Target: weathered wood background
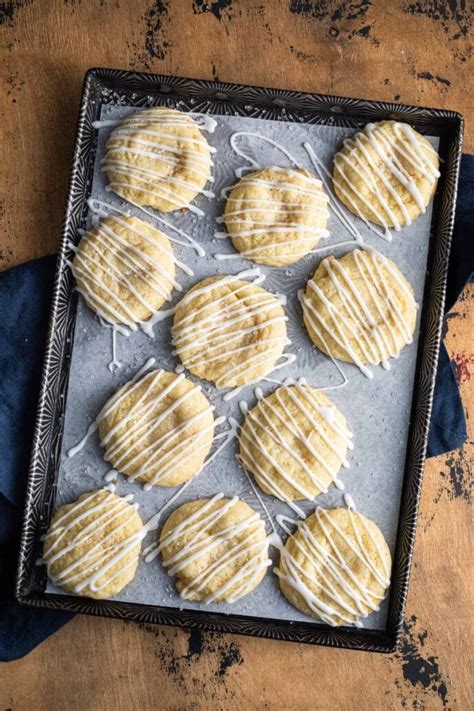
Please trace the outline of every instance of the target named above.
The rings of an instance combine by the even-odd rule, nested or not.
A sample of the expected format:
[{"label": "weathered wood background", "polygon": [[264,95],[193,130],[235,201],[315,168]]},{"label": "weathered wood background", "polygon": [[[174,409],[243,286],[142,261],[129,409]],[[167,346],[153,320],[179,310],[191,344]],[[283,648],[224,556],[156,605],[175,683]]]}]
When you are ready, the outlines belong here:
[{"label": "weathered wood background", "polygon": [[[451,108],[461,111],[467,120],[465,152],[474,151],[473,88],[470,42],[471,18],[469,0],[346,1],[264,0],[9,0],[0,3],[2,156],[0,162],[0,269],[56,250],[63,212],[83,73],[91,66],[106,66]],[[376,711],[380,709],[472,709],[473,705],[471,652],[468,643],[473,631],[470,603],[470,468],[474,448],[470,445],[427,463],[404,637],[399,653],[389,657],[253,639],[79,617],[25,658],[0,668],[0,708],[18,711],[144,709],[330,709]],[[465,404],[473,401],[473,370],[474,290],[467,290],[449,318],[448,345],[455,364]]]}]

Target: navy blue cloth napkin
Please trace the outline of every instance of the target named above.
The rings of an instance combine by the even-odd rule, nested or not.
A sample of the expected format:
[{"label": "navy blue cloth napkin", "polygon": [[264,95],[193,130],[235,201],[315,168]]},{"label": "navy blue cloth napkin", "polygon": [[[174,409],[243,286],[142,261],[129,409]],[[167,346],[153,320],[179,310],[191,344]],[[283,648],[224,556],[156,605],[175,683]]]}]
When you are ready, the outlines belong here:
[{"label": "navy blue cloth napkin", "polygon": [[[472,235],[474,224],[474,155],[463,155],[461,165],[455,223],[448,275],[445,311],[449,312],[454,305],[466,283],[473,279],[474,265],[474,240]],[[465,416],[454,373],[447,351],[443,342],[440,351],[427,451],[427,457],[436,456],[459,447],[465,442],[467,435]]]},{"label": "navy blue cloth napkin", "polygon": [[[9,661],[23,656],[68,621],[73,615],[58,611],[30,608],[16,604],[13,591],[24,496],[39,388],[55,264],[55,257],[46,257],[0,273],[0,431],[2,435],[0,439],[0,661]],[[429,436],[428,457],[460,447],[466,439],[466,429],[462,405],[449,358],[443,345],[437,377],[432,422]],[[474,156],[463,156],[454,243],[449,275],[447,308],[451,308],[474,268],[473,245],[469,229],[474,220],[472,203],[474,194]]]},{"label": "navy blue cloth napkin", "polygon": [[23,504],[40,382],[55,267],[55,257],[46,257],[0,273],[0,535],[0,661],[9,661],[23,656],[73,617],[65,612],[20,606],[14,599],[13,590],[15,582]]}]

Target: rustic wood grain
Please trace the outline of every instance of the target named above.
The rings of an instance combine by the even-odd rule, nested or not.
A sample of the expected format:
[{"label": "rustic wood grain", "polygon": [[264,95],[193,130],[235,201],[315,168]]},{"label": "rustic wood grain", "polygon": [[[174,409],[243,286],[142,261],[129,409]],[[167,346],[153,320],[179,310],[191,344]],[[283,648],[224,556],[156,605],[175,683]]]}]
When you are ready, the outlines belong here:
[{"label": "rustic wood grain", "polygon": [[[332,1],[174,0],[66,0],[9,0],[0,3],[2,156],[0,163],[0,269],[56,250],[64,206],[83,73],[91,66],[108,66],[449,108],[461,111],[467,120],[466,151],[474,151],[473,84],[470,68],[469,2],[422,0],[407,2]],[[0,708],[18,711],[140,709],[365,709],[468,709],[473,703],[469,641],[474,628],[469,603],[470,537],[470,469],[474,457],[472,444],[427,463],[406,623],[401,651],[393,656],[372,655],[262,640],[78,617],[24,659],[0,667]],[[449,319],[448,345],[454,361],[465,404],[473,401],[474,289],[469,288]]]}]

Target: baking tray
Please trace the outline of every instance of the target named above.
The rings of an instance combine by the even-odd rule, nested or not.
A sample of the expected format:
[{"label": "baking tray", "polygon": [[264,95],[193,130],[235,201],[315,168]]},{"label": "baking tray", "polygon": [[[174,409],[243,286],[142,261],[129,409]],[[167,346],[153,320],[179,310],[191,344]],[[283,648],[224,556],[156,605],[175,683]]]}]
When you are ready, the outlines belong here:
[{"label": "baking tray", "polygon": [[[304,642],[383,652],[393,651],[399,639],[407,593],[440,338],[449,252],[454,218],[457,183],[462,142],[462,117],[455,112],[244,86],[93,68],[85,77],[67,208],[59,254],[51,317],[28,483],[17,585],[17,597],[21,603],[86,613]],[[442,159],[442,172],[434,202],[429,243],[427,274],[422,303],[411,414],[399,519],[385,629],[333,628],[310,620],[297,622],[198,610],[183,610],[162,606],[116,601],[98,601],[67,595],[45,592],[46,582],[44,571],[35,565],[41,546],[40,538],[54,510],[77,302],[73,279],[65,262],[68,241],[77,241],[79,230],[85,226],[97,144],[97,133],[92,126],[105,105],[142,107],[164,103],[187,110],[299,123],[319,124],[355,128],[386,118],[408,122],[422,132],[439,138],[439,152]]]}]

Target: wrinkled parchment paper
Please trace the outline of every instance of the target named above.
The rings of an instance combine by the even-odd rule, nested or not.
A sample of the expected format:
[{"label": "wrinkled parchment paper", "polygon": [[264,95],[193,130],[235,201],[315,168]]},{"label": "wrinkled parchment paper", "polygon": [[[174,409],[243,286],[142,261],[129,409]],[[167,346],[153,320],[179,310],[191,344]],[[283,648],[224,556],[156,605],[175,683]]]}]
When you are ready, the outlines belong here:
[{"label": "wrinkled parchment paper", "polygon": [[[391,371],[375,368],[373,381],[366,378],[355,366],[342,364],[349,381],[345,387],[327,392],[329,397],[344,414],[354,435],[354,450],[349,452],[350,468],[341,470],[340,477],[360,512],[376,522],[384,534],[392,552],[395,544],[418,338],[418,326],[413,344],[406,347],[399,358],[391,361]],[[105,485],[104,475],[111,467],[104,461],[96,433],[75,457],[67,458],[66,451],[80,440],[106,400],[116,388],[129,380],[150,356],[156,358],[156,366],[171,370],[179,363],[171,354],[171,318],[156,325],[153,340],[140,331],[127,338],[117,335],[117,355],[123,366],[112,375],[107,366],[111,359],[112,329],[103,327],[80,298],[74,340],[58,486],[57,506],[69,502],[85,492]],[[205,135],[216,149],[213,185],[207,184],[219,196],[221,188],[237,182],[233,170],[246,164],[231,148],[228,141],[235,131],[254,131],[283,144],[301,165],[312,168],[302,143],[308,141],[329,170],[333,156],[344,137],[353,133],[352,129],[218,115],[215,133]],[[175,608],[198,609],[286,620],[317,622],[295,610],[280,593],[276,576],[269,570],[263,582],[251,593],[232,604],[203,605],[182,600],[175,591],[173,582],[157,558],[149,564],[142,559],[135,578],[115,599]],[[304,376],[311,385],[322,387],[338,384],[341,378],[331,361],[312,346],[303,326],[297,291],[303,287],[324,255],[346,253],[348,246],[305,257],[293,266],[280,268],[260,267],[266,278],[262,286],[273,292],[287,294],[288,335],[293,343],[284,350],[297,354],[296,362],[268,376],[277,380]],[[199,197],[193,202],[206,212],[202,218],[188,212],[165,215],[166,219],[190,234],[204,247],[207,256],[199,258],[193,251],[174,245],[176,256],[194,270],[194,277],[178,271],[177,279],[186,289],[209,275],[235,273],[253,266],[249,260],[217,261],[212,254],[235,251],[229,240],[214,239],[214,231],[224,229],[214,221],[223,212],[224,200]],[[370,232],[359,220],[353,218],[367,243],[393,260],[413,285],[419,304],[423,293],[431,217],[431,205],[426,213],[387,242]],[[236,494],[264,515],[261,506],[235,457],[238,443],[234,439],[199,475],[163,515],[160,529],[170,512],[185,502],[222,491],[228,497]],[[117,494],[133,493],[144,522],[157,512],[177,490],[157,487],[145,492],[139,482],[129,483],[119,475]],[[132,214],[147,218],[105,188],[106,182],[99,168],[111,127],[100,128],[92,196],[117,206],[129,208]],[[251,407],[255,402],[255,385],[247,386],[236,398],[224,403],[221,391],[201,380],[205,393],[216,408],[215,415],[230,415],[242,422],[238,404],[243,398]],[[241,138],[239,145],[261,165],[288,165],[287,157],[261,140]],[[332,212],[329,224],[331,235],[324,246],[352,238]],[[320,506],[331,507],[344,505],[342,492],[333,487],[316,501]],[[387,602],[363,622],[366,628],[385,629]],[[294,515],[284,503],[260,492],[271,514]],[[136,109],[106,105],[101,119],[121,119]],[[264,380],[257,384],[265,394],[274,390],[278,385]],[[152,543],[158,532],[151,532],[143,545]],[[309,513],[315,506],[309,502],[301,506]],[[49,583],[47,591],[61,592]],[[171,305],[180,297],[174,292]],[[272,550],[271,556],[277,561],[277,552]]]}]

